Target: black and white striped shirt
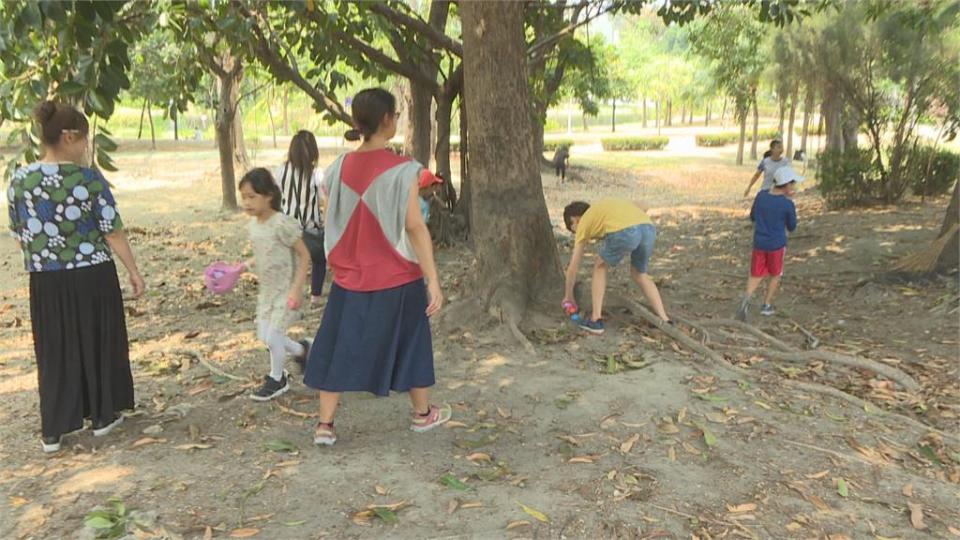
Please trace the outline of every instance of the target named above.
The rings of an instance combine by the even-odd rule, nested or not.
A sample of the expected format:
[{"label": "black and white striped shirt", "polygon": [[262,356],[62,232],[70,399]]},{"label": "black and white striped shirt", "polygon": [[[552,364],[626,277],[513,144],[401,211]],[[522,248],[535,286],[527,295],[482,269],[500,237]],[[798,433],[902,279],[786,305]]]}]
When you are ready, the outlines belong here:
[{"label": "black and white striped shirt", "polygon": [[319,206],[321,196],[319,186],[322,180],[323,172],[320,168],[315,168],[310,178],[302,178],[303,174],[292,167],[288,162],[277,170],[276,178],[282,194],[281,209],[283,213],[295,219],[300,223],[304,230],[317,232],[323,230],[323,221]]}]

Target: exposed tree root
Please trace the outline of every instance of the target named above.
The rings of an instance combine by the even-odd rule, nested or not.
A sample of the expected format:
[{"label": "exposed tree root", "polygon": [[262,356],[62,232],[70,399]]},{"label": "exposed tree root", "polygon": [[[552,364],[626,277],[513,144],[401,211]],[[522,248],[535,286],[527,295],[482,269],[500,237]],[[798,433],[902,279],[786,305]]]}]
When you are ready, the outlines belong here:
[{"label": "exposed tree root", "polygon": [[726,326],[735,328],[759,338],[767,342],[783,351],[790,352],[796,350],[792,346],[776,338],[749,324],[732,319],[713,319],[701,321],[701,324],[708,326]]},{"label": "exposed tree root", "polygon": [[910,391],[917,391],[921,390],[921,385],[908,374],[897,368],[868,359],[859,357],[855,357],[829,351],[818,350],[801,352],[794,352],[772,351],[756,348],[739,348],[739,350],[751,354],[766,356],[774,359],[796,363],[807,363],[811,361],[818,360],[840,365],[866,370],[883,376]]},{"label": "exposed tree root", "polygon": [[215,366],[205,359],[199,352],[188,349],[173,349],[170,352],[184,356],[190,357],[194,359],[208,370],[215,374],[232,380],[245,382],[246,379],[226,372]]},{"label": "exposed tree root", "polygon": [[[868,413],[878,416],[897,420],[918,430],[927,433],[933,432],[960,445],[960,435],[945,432],[934,427],[901,414],[884,410],[872,403],[832,387],[821,384],[789,380],[781,378],[779,382],[784,385],[811,393],[833,397],[854,405]],[[674,326],[663,324],[661,319],[639,303],[627,299],[627,304],[637,315],[658,328],[673,339],[710,360],[720,368],[736,376],[755,380],[758,376],[750,371],[733,365],[717,352],[695,340]],[[758,330],[751,333],[760,337],[768,335]],[[734,323],[729,326],[740,326]],[[724,320],[724,324],[731,322]],[[784,343],[785,347],[790,348]]]}]

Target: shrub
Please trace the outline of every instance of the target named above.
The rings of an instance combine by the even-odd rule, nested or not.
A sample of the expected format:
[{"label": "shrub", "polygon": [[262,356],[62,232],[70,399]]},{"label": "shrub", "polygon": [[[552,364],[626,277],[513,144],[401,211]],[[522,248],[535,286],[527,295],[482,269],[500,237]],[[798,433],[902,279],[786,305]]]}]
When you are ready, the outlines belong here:
[{"label": "shrub", "polygon": [[859,149],[855,151],[840,152],[836,151],[824,151],[819,158],[818,178],[820,191],[829,204],[834,207],[841,207],[861,204],[876,199],[880,183],[879,175],[874,165],[871,151],[867,149]]},{"label": "shrub", "polygon": [[[737,143],[739,140],[739,131],[733,131],[714,134],[700,134],[695,137],[697,146],[706,147],[715,147],[724,146]],[[780,137],[780,133],[775,129],[760,129],[758,132],[758,146],[761,146],[765,151],[768,146],[769,141]],[[752,129],[748,128],[746,135],[746,140],[748,145],[752,139]]]},{"label": "shrub", "polygon": [[665,136],[636,136],[632,137],[615,137],[603,138],[601,142],[602,146],[605,151],[645,150],[661,150],[666,147],[669,142],[669,138]]},{"label": "shrub", "polygon": [[554,139],[550,140],[544,140],[543,150],[546,152],[552,152],[557,150],[561,146],[566,146],[569,148],[574,145],[574,141],[571,139]]},{"label": "shrub", "polygon": [[960,178],[960,154],[924,145],[916,148],[908,157],[904,172],[911,190],[915,195],[934,196],[946,194]]}]

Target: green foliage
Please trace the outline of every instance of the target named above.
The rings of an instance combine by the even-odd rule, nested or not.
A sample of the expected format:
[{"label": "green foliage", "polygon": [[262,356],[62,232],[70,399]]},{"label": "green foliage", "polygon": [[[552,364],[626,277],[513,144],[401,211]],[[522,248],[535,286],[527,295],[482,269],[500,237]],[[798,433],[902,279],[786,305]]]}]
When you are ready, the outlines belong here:
[{"label": "green foliage", "polygon": [[764,66],[764,55],[758,53],[767,30],[761,22],[757,20],[748,7],[742,4],[727,3],[712,11],[708,17],[697,21],[691,27],[689,36],[692,47],[695,52],[709,62],[715,79],[725,92],[733,98],[738,119],[744,118],[756,96],[756,92]]},{"label": "green foliage", "polygon": [[115,539],[123,537],[128,533],[131,526],[135,524],[135,520],[120,498],[112,498],[107,501],[108,505],[104,507],[100,507],[87,514],[84,519],[84,525],[94,531],[95,539]]},{"label": "green foliage", "polygon": [[623,151],[632,150],[636,151],[649,150],[661,150],[666,147],[669,142],[669,138],[665,136],[630,136],[628,137],[604,137],[601,142],[604,151]]},{"label": "green foliage", "polygon": [[145,37],[134,49],[130,77],[132,82],[129,95],[163,107],[167,117],[186,111],[190,103],[194,101],[194,94],[198,89],[204,70],[197,58],[196,47],[188,41],[177,40],[168,29],[160,27]]},{"label": "green foliage", "polygon": [[[698,134],[695,138],[697,146],[706,147],[718,147],[736,143],[739,141],[739,132],[724,132],[713,134]],[[760,141],[771,140],[781,137],[781,134],[775,129],[771,128],[769,129],[760,129],[758,132],[758,137]],[[748,139],[752,134],[748,133]]]},{"label": "green foliage", "polygon": [[555,151],[562,146],[566,146],[568,149],[574,145],[574,141],[571,139],[563,138],[561,139],[549,139],[544,141],[544,151]]},{"label": "green foliage", "polygon": [[845,152],[834,150],[826,151],[820,154],[818,171],[819,187],[822,195],[832,207],[845,207],[865,204],[875,200],[880,180],[873,162],[871,151],[867,149],[859,149]]},{"label": "green foliage", "polygon": [[5,2],[0,10],[0,62],[4,66],[0,83],[0,120],[15,124],[9,142],[18,145],[20,153],[9,160],[8,166],[12,167],[22,160],[31,161],[37,158],[37,140],[31,129],[31,111],[41,101],[52,98],[78,105],[86,114],[105,119],[110,117],[121,92],[131,86],[127,74],[131,64],[127,46],[156,23],[157,17],[151,10],[143,9],[129,1],[95,2],[87,1],[59,2],[51,1],[15,0]]},{"label": "green foliage", "polygon": [[960,154],[926,145],[921,145],[914,149],[908,156],[904,174],[909,179],[911,191],[916,195],[937,196],[947,194],[960,179]]}]

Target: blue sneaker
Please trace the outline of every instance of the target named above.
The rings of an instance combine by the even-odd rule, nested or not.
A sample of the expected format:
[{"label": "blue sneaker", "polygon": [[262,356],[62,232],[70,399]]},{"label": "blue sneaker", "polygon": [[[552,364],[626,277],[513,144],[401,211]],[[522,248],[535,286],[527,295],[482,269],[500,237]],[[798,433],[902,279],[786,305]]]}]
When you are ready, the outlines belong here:
[{"label": "blue sneaker", "polygon": [[602,335],[605,330],[604,324],[602,320],[596,320],[582,319],[579,323],[579,327],[584,330],[593,334],[598,335]]}]

